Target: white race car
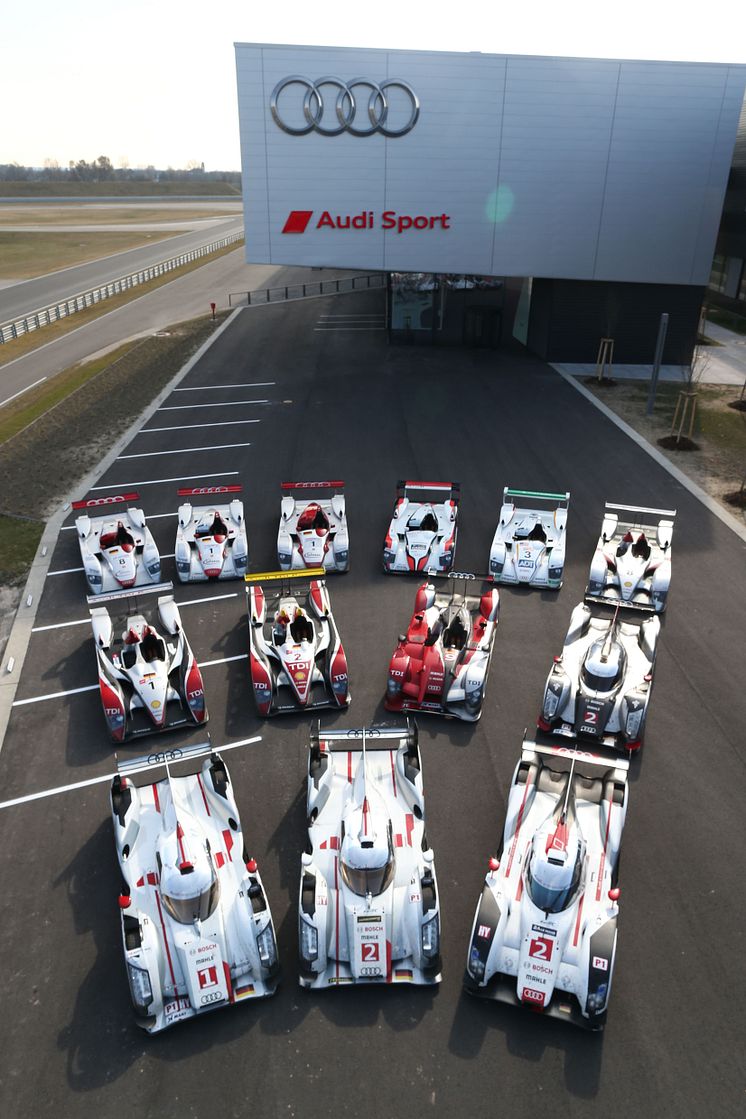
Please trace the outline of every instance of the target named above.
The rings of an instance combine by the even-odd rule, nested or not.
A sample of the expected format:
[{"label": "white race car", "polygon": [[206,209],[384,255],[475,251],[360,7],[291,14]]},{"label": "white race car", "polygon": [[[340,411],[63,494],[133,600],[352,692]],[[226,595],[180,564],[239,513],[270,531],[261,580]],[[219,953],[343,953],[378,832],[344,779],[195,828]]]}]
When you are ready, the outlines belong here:
[{"label": "white race car", "polygon": [[[559,589],[562,584],[566,543],[566,527],[570,493],[559,494],[517,490],[505,487],[499,521],[490,551],[489,570],[497,582]],[[538,508],[516,506],[515,498],[528,499],[532,505],[538,502],[550,504],[550,508]]]},{"label": "white race car", "polygon": [[[460,486],[458,482],[439,483],[435,482],[399,481],[397,488],[397,498],[393,516],[385,540],[383,554],[383,568],[386,573],[417,572],[445,574],[453,568],[457,538],[458,525],[457,521]],[[413,500],[411,495],[418,492],[438,495],[441,500]]]},{"label": "white race car", "polygon": [[[142,612],[128,613],[131,601],[153,593],[173,590],[171,583],[165,583],[140,591],[122,592],[104,596],[90,596],[87,601],[97,606],[90,611],[97,658],[99,687],[104,711],[111,736],[115,742],[188,724],[200,725],[208,721],[201,673],[182,626],[179,611],[172,594],[160,594],[157,605],[158,621],[149,621]],[[109,613],[103,602],[125,606],[116,615],[117,631]]]},{"label": "white race car", "polygon": [[[248,621],[250,652],[250,672],[258,713],[263,716],[322,707],[346,708],[350,702],[347,661],[331,608],[329,594],[324,581],[315,580],[294,594],[284,584],[292,577],[282,572],[270,572],[246,577],[253,583],[248,588]],[[252,580],[266,581],[279,578],[281,590],[265,594],[263,587]],[[324,574],[322,569],[310,569],[306,574]]]},{"label": "white race car", "polygon": [[652,686],[657,642],[660,631],[660,619],[654,615],[591,604],[590,600],[574,608],[561,656],[555,658],[547,680],[538,726],[543,731],[575,738],[592,739],[599,743],[631,752],[641,748]]},{"label": "white race car", "polygon": [[[591,564],[587,594],[602,597],[613,603],[638,607],[647,607],[659,612],[665,610],[671,575],[671,542],[676,511],[629,506],[606,503],[601,535]],[[619,512],[628,514],[628,519],[619,520]]]},{"label": "white race car", "polygon": [[491,860],[472,928],[464,984],[469,993],[536,1010],[592,1030],[604,1028],[615,963],[619,890],[617,883],[620,847],[627,807],[627,761],[617,756],[525,742],[510,788],[501,853]]},{"label": "white race car", "polygon": [[148,586],[159,582],[161,566],[159,552],[141,509],[131,506],[122,511],[95,516],[90,515],[93,510],[138,500],[139,496],[136,492],[114,497],[77,501],[72,504],[72,509],[85,509],[89,511],[76,518],[75,523],[85,575],[91,594],[96,595],[138,586]]},{"label": "white race car", "polygon": [[220,755],[211,753],[209,744],[183,747],[120,764],[111,788],[112,818],[123,886],[119,900],[125,961],[131,995],[138,1025],[153,1034],[175,1023],[218,1008],[273,994],[277,983],[278,957],[273,923],[256,862],[247,854],[227,769]]},{"label": "white race car", "polygon": [[349,568],[349,541],[344,492],[336,492],[328,499],[317,497],[307,500],[294,497],[290,491],[342,490],[343,481],[323,481],[319,482],[282,482],[281,516],[277,543],[278,565],[283,570],[298,570],[321,567],[327,572],[346,572]]},{"label": "white race car", "polygon": [[307,809],[309,825],[308,844],[302,859],[299,910],[300,982],[303,987],[321,988],[354,984],[399,983],[432,984],[441,981],[439,903],[433,855],[426,842],[420,756],[415,725],[319,732],[310,738]]},{"label": "white race car", "polygon": [[240,492],[241,485],[178,489],[178,496],[190,496],[216,495],[215,501],[207,505],[197,505],[187,502],[179,506],[175,554],[176,570],[181,583],[224,579],[243,578],[248,570],[248,547],[243,502],[236,497],[220,503],[220,495]]}]

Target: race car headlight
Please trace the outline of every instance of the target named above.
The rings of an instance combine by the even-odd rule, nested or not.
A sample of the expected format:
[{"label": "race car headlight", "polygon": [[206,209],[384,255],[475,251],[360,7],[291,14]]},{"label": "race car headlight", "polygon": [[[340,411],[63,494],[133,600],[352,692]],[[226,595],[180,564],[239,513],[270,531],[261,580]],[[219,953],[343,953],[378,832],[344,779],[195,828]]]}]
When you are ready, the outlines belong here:
[{"label": "race car headlight", "polygon": [[311,962],[317,959],[318,955],[318,934],[316,929],[305,921],[301,921],[300,936],[300,950],[302,958],[307,961]]},{"label": "race car headlight", "polygon": [[138,967],[131,963],[127,963],[129,982],[133,1004],[138,1008],[146,1011],[153,999],[153,994],[149,976],[147,971]]},{"label": "race car headlight", "polygon": [[638,710],[631,712],[627,715],[625,730],[626,736],[633,739],[637,737],[642,720],[643,710],[641,706]]},{"label": "race car headlight", "polygon": [[607,1000],[608,988],[606,984],[602,984],[596,991],[589,994],[587,999],[586,1010],[588,1014],[595,1014],[602,1010]]},{"label": "race car headlight", "polygon": [[190,563],[189,559],[176,559],[176,566],[178,572],[184,574],[188,574],[190,570]]},{"label": "race car headlight", "polygon": [[499,560],[491,557],[490,560],[490,571],[493,573],[499,574],[502,572],[504,565],[504,561]]},{"label": "race car headlight", "polygon": [[273,967],[277,960],[277,954],[276,943],[271,923],[256,937],[257,950],[263,967],[268,968]]},{"label": "race car headlight", "polygon": [[471,689],[468,688],[468,681],[467,684],[467,689],[465,693],[465,703],[468,708],[476,708],[481,703],[483,692],[483,687],[481,684]]},{"label": "race car headlight", "polygon": [[389,564],[393,562],[395,558],[396,553],[392,550],[388,549],[384,549],[383,556],[383,560],[384,564]]},{"label": "race car headlight", "polygon": [[436,915],[422,925],[421,934],[421,946],[423,955],[429,958],[437,956],[439,949],[439,917]]},{"label": "race car headlight", "polygon": [[544,714],[551,719],[556,713],[559,702],[559,694],[553,690],[552,690],[550,686],[545,697],[544,708]]},{"label": "race car headlight", "polygon": [[155,576],[159,575],[161,567],[160,561],[159,557],[148,562],[146,566],[148,572],[151,576]]},{"label": "race car headlight", "polygon": [[278,562],[281,564],[290,564],[292,557],[292,553],[283,551],[278,551]]},{"label": "race car headlight", "polygon": [[87,571],[86,576],[88,581],[91,586],[102,586],[103,580],[102,574],[97,571]]},{"label": "race car headlight", "polygon": [[485,961],[481,959],[478,947],[472,947],[467,965],[467,969],[469,973],[477,982],[481,982],[484,978],[486,967]]},{"label": "race car headlight", "polygon": [[400,680],[389,677],[387,684],[387,694],[391,696],[397,695],[401,690],[402,684]]},{"label": "race car headlight", "polygon": [[562,576],[562,567],[556,567],[550,566],[548,570],[548,578],[553,581],[559,581]]},{"label": "race car headlight", "polygon": [[332,681],[332,688],[334,693],[340,695],[346,693],[348,689],[348,677],[346,676],[338,678],[336,676]]}]

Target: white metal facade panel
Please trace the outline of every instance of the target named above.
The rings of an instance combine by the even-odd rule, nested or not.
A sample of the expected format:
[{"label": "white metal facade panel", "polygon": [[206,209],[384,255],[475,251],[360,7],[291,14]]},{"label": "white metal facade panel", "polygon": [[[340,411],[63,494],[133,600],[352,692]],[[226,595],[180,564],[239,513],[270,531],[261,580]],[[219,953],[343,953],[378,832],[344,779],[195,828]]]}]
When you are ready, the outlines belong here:
[{"label": "white metal facade panel", "polygon": [[[661,283],[705,284],[708,276],[746,81],[746,66],[648,62],[236,44],[247,260],[251,262]],[[270,96],[277,83],[294,74],[314,81],[331,74],[343,81],[403,79],[415,89],[422,107],[415,127],[403,137],[289,135],[271,119]],[[435,218],[434,228],[399,231],[380,226],[383,212]],[[279,102],[288,122],[301,125],[303,88],[296,86],[285,89]],[[344,220],[372,211],[374,228],[316,228],[323,212]],[[291,211],[313,211],[304,233],[281,232]],[[336,121],[333,95],[325,99],[324,126]],[[392,91],[392,110],[404,100],[400,91]],[[367,122],[365,96],[356,112]]]}]

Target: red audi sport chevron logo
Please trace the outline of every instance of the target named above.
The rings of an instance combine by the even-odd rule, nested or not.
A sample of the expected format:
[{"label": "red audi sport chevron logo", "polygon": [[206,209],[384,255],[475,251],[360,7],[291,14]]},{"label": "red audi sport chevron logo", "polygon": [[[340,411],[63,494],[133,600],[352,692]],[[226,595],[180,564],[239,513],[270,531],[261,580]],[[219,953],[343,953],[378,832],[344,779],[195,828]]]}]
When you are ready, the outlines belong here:
[{"label": "red audi sport chevron logo", "polygon": [[283,234],[291,233],[300,234],[304,233],[312,216],[313,211],[298,210],[291,211],[286,221],[282,231]]}]

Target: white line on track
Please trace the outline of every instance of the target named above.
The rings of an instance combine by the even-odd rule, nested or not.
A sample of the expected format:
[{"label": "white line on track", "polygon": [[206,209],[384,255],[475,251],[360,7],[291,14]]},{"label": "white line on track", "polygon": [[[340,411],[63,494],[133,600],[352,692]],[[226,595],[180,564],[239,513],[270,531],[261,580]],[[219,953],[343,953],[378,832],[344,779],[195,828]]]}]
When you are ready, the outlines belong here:
[{"label": "white line on track", "polygon": [[[210,407],[225,407],[243,405],[266,405],[272,402],[268,399],[260,399],[258,400],[228,401],[208,404],[202,403],[198,405],[200,411],[205,408]],[[198,406],[186,404],[181,406],[167,406],[158,408],[156,411],[173,410],[192,410]]]},{"label": "white line on track", "polygon": [[[81,625],[90,624],[91,620],[89,616],[88,618],[48,625],[33,627],[31,630],[32,633],[44,632]],[[238,591],[225,594],[210,596],[198,599],[186,600],[177,604],[180,608],[184,606],[234,598],[238,596]]]},{"label": "white line on track", "polygon": [[[86,686],[29,698],[22,700],[17,700],[11,705],[14,707],[28,705],[53,699],[62,698],[73,695],[99,690],[99,684]],[[238,655],[209,661],[202,661],[198,662],[200,669],[230,662],[248,659],[248,653]]]},{"label": "white line on track", "polygon": [[330,325],[328,326],[318,326],[314,328],[314,332],[339,332],[382,331],[386,328],[382,326],[356,326]]},{"label": "white line on track", "polygon": [[[69,569],[63,569],[52,571],[48,571],[46,577],[68,574],[71,573],[84,571],[84,567],[80,566]],[[165,559],[174,558],[175,553],[165,554],[161,553],[161,559]]]},{"label": "white line on track", "polygon": [[[175,517],[179,514],[176,510],[175,512],[171,512],[159,514],[148,514],[147,521],[148,523],[153,520],[171,517]],[[74,531],[76,527],[74,524],[61,527],[61,531]]]},{"label": "white line on track", "polygon": [[118,460],[136,459],[146,457],[156,457],[166,455],[193,453],[199,452],[238,448],[251,446],[251,443],[237,443],[239,444],[216,445],[205,447],[189,448],[185,448],[174,450],[156,451],[131,455],[122,455],[118,456]]},{"label": "white line on track", "polygon": [[203,474],[160,479],[134,482],[120,483],[113,485],[91,487],[90,492],[121,489],[128,490],[133,487],[140,487],[146,485],[158,484],[208,478],[235,476],[239,475],[239,471],[227,471],[225,472],[212,472]]},{"label": "white line on track", "polygon": [[137,434],[161,432],[180,430],[202,429],[202,428],[218,426],[231,426],[241,424],[256,424],[262,422],[258,419],[245,419],[219,422],[172,426],[156,428],[143,428]]},{"label": "white line on track", "polygon": [[[6,801],[0,802],[0,809],[11,807],[43,799],[57,794],[89,787],[111,781],[117,774],[109,773],[78,782],[29,794]],[[262,741],[261,735],[231,743],[228,743],[214,749],[214,752],[224,753],[231,750]],[[142,771],[146,770],[149,764],[158,765],[157,752],[153,751],[154,761],[143,764]],[[168,751],[163,755],[165,760],[168,756]]]},{"label": "white line on track", "polygon": [[26,392],[47,380],[47,377],[45,376],[23,389],[17,392],[11,396],[0,402],[0,407],[1,407],[15,399]]},{"label": "white line on track", "polygon": [[211,385],[173,389],[174,392],[200,391],[210,391],[216,389],[230,389],[248,387],[271,387],[275,386],[276,382],[255,382],[253,383],[245,383],[222,385]]}]

